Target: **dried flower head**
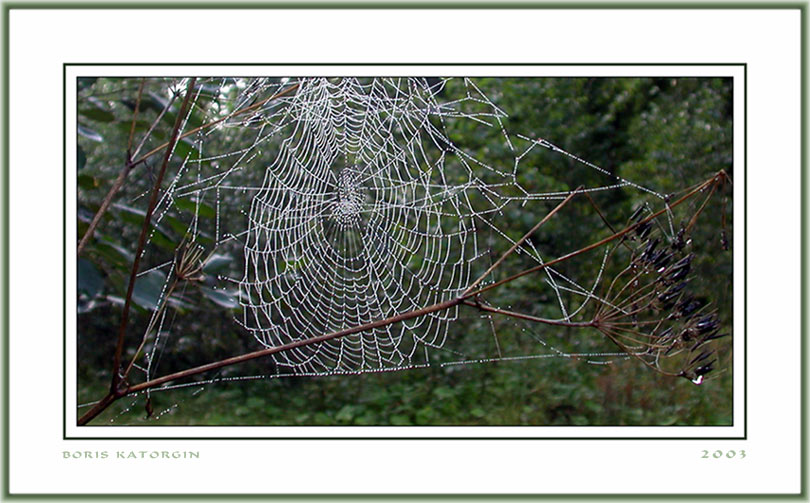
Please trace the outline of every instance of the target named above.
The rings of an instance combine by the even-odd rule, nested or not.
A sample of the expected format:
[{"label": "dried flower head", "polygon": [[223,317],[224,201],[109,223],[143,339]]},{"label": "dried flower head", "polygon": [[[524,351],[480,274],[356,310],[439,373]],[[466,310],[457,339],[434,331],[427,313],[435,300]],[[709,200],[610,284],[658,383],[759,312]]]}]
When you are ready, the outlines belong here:
[{"label": "dried flower head", "polygon": [[595,313],[591,324],[623,350],[662,374],[687,378],[696,384],[701,384],[709,373],[713,371],[719,358],[713,341],[729,335],[721,332],[721,323],[716,312],[705,299],[695,296],[690,290],[692,267],[696,255],[688,252],[691,240],[685,227],[681,227],[671,238],[654,236],[658,233],[653,221],[642,220],[640,208],[630,217],[637,222],[634,231],[621,245],[631,250],[628,264],[610,283]]}]

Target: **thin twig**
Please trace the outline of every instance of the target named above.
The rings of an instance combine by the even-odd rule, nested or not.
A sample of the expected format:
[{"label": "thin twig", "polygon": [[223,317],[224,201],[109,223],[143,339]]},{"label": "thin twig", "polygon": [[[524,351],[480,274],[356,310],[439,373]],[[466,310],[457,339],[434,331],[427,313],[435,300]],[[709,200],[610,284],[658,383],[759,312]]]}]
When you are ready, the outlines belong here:
[{"label": "thin twig", "polygon": [[594,322],[568,322],[543,318],[538,317],[522,313],[497,308],[487,305],[465,300],[462,304],[488,312],[545,324],[568,327],[592,327],[596,326]]},{"label": "thin twig", "polygon": [[156,127],[162,120],[165,115],[170,109],[177,97],[177,94],[172,94],[162,109],[145,134],[132,154],[132,158],[137,157],[146,142],[151,136],[152,133]]},{"label": "thin twig", "polygon": [[[190,130],[180,136],[180,140],[205,129],[237,116],[242,115],[258,108],[266,103],[288,94],[298,88],[300,84],[296,84],[292,86],[252,105],[236,111],[222,118],[212,121]],[[151,150],[132,163],[133,166],[140,164],[153,155],[167,147],[170,144],[167,142]]]},{"label": "thin twig", "polygon": [[131,159],[130,155],[132,147],[136,125],[143,91],[146,79],[142,78],[139,86],[138,93],[132,119],[128,141],[127,146],[127,164]]},{"label": "thin twig", "polygon": [[714,177],[699,185],[675,202],[669,205],[665,208],[656,212],[635,224],[626,227],[622,230],[597,242],[548,262],[543,263],[481,288],[467,295],[475,296],[526,275],[531,274],[582,254],[604,245],[621,237],[636,229],[641,225],[648,222],[682,203],[704,188],[717,182],[716,178]]},{"label": "thin twig", "polygon": [[[144,162],[150,157],[168,146],[168,142],[153,149],[134,161],[128,159],[121,172],[104,199],[101,206],[95,215],[90,225],[78,245],[77,256],[80,255],[94,233],[101,219],[106,212],[113,198],[123,185],[125,179],[132,168]],[[206,123],[183,134],[179,139],[183,139],[209,127],[213,126],[228,119],[244,114],[255,109],[268,102],[288,94],[299,87],[298,83],[284,90],[254,104],[236,111],[222,118]],[[171,105],[175,97],[173,96],[152,125],[133,153],[133,157],[138,154],[156,126]]]},{"label": "thin twig", "polygon": [[[127,159],[118,176],[103,200],[101,205],[94,216],[88,228],[85,232],[77,248],[77,256],[81,255],[82,252],[93,235],[103,216],[108,209],[113,199],[123,185],[125,180],[133,166],[132,161],[132,156],[136,156],[142,147],[175,99],[174,95],[158,116],[152,123],[149,129],[141,140],[134,153],[130,151],[132,139],[132,133],[130,137],[130,147],[127,151]],[[143,80],[139,92],[131,133],[134,132],[134,126],[138,111],[143,87]]]},{"label": "thin twig", "polygon": [[[617,335],[610,332],[609,327],[604,327],[593,321],[580,323],[549,320],[490,307],[469,300],[483,292],[499,287],[527,274],[574,257],[619,238],[646,222],[681,204],[710,184],[717,183],[718,179],[714,177],[695,188],[666,208],[606,238],[556,259],[526,270],[510,277],[474,291],[467,291],[457,298],[381,320],[315,337],[301,340],[240,355],[167,375],[134,385],[121,388],[113,387],[107,396],[78,420],[78,425],[85,425],[102,412],[112,403],[121,397],[159,386],[172,381],[189,377],[228,366],[245,362],[282,352],[343,337],[453,308],[460,305],[467,305],[486,311],[546,323],[577,327],[596,327],[628,354],[633,354],[628,347],[616,339]],[[643,363],[651,368],[656,368],[640,358]],[[123,340],[119,338],[119,351],[123,344]],[[528,237],[528,232],[519,242],[525,241]]]},{"label": "thin twig", "polygon": [[163,312],[168,304],[169,299],[173,293],[179,281],[175,278],[164,296],[163,300],[154,313],[153,321],[148,325],[141,342],[132,359],[122,374],[121,379],[126,380],[140,354],[147,342],[149,335]]},{"label": "thin twig", "polygon": [[[171,374],[122,389],[111,390],[111,394],[117,398],[158,386],[174,380],[180,379],[228,366],[252,360],[277,353],[338,338],[408,320],[454,307],[460,304],[465,299],[458,298],[429,306],[425,308],[407,312],[393,317],[319,336],[244,354]],[[108,406],[113,401],[108,401],[104,407],[94,407],[78,420],[78,424],[83,425],[94,418]]]},{"label": "thin twig", "polygon": [[121,322],[119,329],[118,339],[113,361],[113,371],[111,391],[116,392],[122,378],[120,374],[120,365],[126,332],[133,292],[141,257],[151,223],[152,214],[156,206],[160,189],[174,146],[178,140],[179,132],[182,123],[197,79],[193,77],[189,82],[183,103],[175,121],[169,143],[171,147],[166,150],[160,170],[154,184],[151,196],[142,227],[135,254],[124,304]]},{"label": "thin twig", "polygon": [[543,218],[517,241],[494,263],[466,289],[462,295],[463,296],[474,290],[492,271],[499,267],[502,262],[521,245],[535,232],[574,197],[583,187],[581,186],[572,192]]},{"label": "thin twig", "polygon": [[102,218],[109,207],[114,197],[123,185],[126,178],[130,170],[128,162],[123,167],[111,188],[103,200],[101,205],[92,220],[79,243],[77,249],[77,256],[80,256],[90,239],[93,235]]}]

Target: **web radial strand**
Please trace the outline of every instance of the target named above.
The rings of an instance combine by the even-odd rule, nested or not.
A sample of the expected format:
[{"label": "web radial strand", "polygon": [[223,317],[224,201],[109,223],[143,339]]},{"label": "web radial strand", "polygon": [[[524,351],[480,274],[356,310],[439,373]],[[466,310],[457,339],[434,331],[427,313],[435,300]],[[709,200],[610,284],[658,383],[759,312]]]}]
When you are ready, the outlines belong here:
[{"label": "web radial strand", "polygon": [[[225,243],[234,238],[243,244],[244,268],[240,277],[229,279],[237,284],[241,311],[236,321],[264,347],[278,346],[377,321],[458,297],[491,263],[491,242],[478,242],[488,233],[514,244],[513,238],[500,231],[498,220],[509,205],[567,197],[568,192],[531,193],[516,182],[522,163],[535,151],[565,152],[545,141],[519,136],[511,140],[504,126],[505,115],[469,80],[461,78],[461,97],[448,97],[448,79],[383,78],[296,79],[296,92],[256,109],[252,115],[228,120],[221,126],[235,132],[255,129],[250,147],[231,156],[211,157],[220,164],[219,175],[203,179],[190,189],[201,195],[211,190],[236,190],[249,195],[244,212],[248,225],[221,233],[218,207],[216,236]],[[403,368],[428,363],[430,350],[444,347],[450,323],[460,316],[455,308],[326,342],[309,345],[273,356],[277,365],[297,374],[310,375]],[[514,162],[495,167],[455,144],[446,128],[460,121],[501,137],[504,148],[514,156]],[[552,294],[559,300],[561,320],[569,318],[566,296],[584,294],[593,289],[546,270]],[[284,86],[261,79],[248,82],[236,99],[243,107]],[[590,191],[641,188],[588,162],[579,163],[605,177],[602,184],[585,188]],[[518,247],[518,253],[539,264],[545,260],[530,241]],[[273,161],[261,161],[272,151]]]},{"label": "web radial strand", "polygon": [[[464,192],[475,186],[471,173],[462,166],[459,185],[449,185],[445,153],[437,148],[427,123],[438,107],[427,84],[410,80],[399,82],[318,79],[303,82],[291,107],[293,115],[275,161],[265,171],[263,184],[251,203],[248,230],[244,246],[245,270],[240,285],[240,301],[244,308],[241,323],[263,346],[276,346],[375,321],[456,297],[471,283],[471,264],[479,258],[474,213]],[[371,369],[407,365],[424,356],[421,346],[439,347],[444,343],[446,324],[457,316],[456,310],[451,310],[277,355],[276,363],[302,373]]]}]

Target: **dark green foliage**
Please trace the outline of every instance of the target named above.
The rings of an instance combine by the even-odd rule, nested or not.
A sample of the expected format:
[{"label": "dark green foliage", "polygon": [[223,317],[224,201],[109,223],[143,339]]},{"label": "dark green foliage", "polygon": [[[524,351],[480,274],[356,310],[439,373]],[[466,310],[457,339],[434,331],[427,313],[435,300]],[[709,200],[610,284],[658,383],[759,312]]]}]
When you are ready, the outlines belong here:
[{"label": "dark green foliage", "polygon": [[[697,387],[685,380],[661,376],[632,359],[613,357],[611,365],[595,365],[576,358],[547,358],[476,365],[460,365],[375,374],[228,382],[152,394],[157,421],[144,419],[142,400],[123,398],[97,420],[97,424],[163,424],[370,425],[731,425],[732,355],[725,346],[717,378]],[[503,123],[519,151],[528,145],[515,134],[544,139],[615,174],[665,194],[677,194],[723,170],[733,177],[732,140],[732,91],[730,79],[690,78],[582,78],[490,79],[475,79],[476,85],[510,117]],[[79,263],[79,404],[101,398],[108,385],[112,352],[129,271],[157,160],[158,155],[134,169]],[[123,164],[139,80],[98,78],[79,81],[78,230],[81,236]],[[238,304],[230,292],[190,283],[178,289],[169,304],[168,324],[186,314],[182,332],[171,334],[174,343],[160,356],[163,374],[258,349],[257,344],[231,321]],[[613,352],[617,348],[594,330],[550,329],[494,317],[494,326],[469,308],[451,330],[450,348],[469,354],[496,355],[493,327],[502,350],[520,348],[526,354],[550,353],[549,347],[536,347],[539,339],[566,353]],[[717,310],[723,332],[730,332],[733,227],[731,190],[716,194],[691,236],[696,259],[692,266],[701,282],[690,285]],[[567,253],[613,233],[586,199],[579,198],[541,228],[531,241],[547,258]],[[533,192],[566,191],[581,185],[604,185],[604,176],[550,150],[538,149],[531,164],[522,165],[517,180]],[[447,126],[446,135],[472,156],[492,165],[510,166],[513,156],[497,130],[469,121],[454,121]],[[559,308],[539,275],[524,277],[497,294],[497,305],[537,316],[555,316]],[[182,215],[193,207],[202,219],[216,218],[214,207],[181,198],[155,231],[152,241],[165,261],[171,260],[189,222]],[[594,199],[612,227],[621,228],[644,198],[629,189],[594,193]],[[156,270],[137,281],[132,327],[146,327],[166,276]],[[147,79],[135,133],[135,144],[168,102],[163,79]],[[509,205],[496,223],[511,239],[518,239],[544,215]],[[559,266],[560,273],[596,277],[603,257],[598,250]],[[268,361],[256,361],[198,378],[209,379],[271,374],[277,370]],[[179,103],[174,103],[145,147],[144,152],[167,140]],[[207,262],[206,274],[233,274],[238,262],[223,254]],[[496,273],[501,279],[532,264],[516,255]],[[191,141],[180,141],[175,158],[200,159],[200,152]],[[482,233],[495,258],[508,246],[499,235]],[[242,132],[230,130],[217,141],[237,143]],[[704,199],[700,196],[679,218],[691,216]],[[443,94],[461,92],[461,85],[452,81]],[[450,353],[438,356],[436,363],[461,359]],[[204,119],[197,114],[187,128],[201,125]],[[118,415],[135,402],[131,412]]]}]

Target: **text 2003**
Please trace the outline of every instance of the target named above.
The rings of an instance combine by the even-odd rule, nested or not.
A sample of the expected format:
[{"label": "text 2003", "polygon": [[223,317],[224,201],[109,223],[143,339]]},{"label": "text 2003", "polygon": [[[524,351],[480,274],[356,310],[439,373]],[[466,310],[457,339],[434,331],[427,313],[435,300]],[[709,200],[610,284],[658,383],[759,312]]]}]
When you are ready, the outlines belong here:
[{"label": "text 2003", "polygon": [[741,450],[737,451],[733,450],[724,451],[720,450],[716,450],[713,452],[706,450],[702,450],[703,456],[702,454],[701,458],[706,459],[719,459],[724,457],[730,459],[737,457],[737,458],[742,459],[746,457],[746,453],[745,450]]}]

